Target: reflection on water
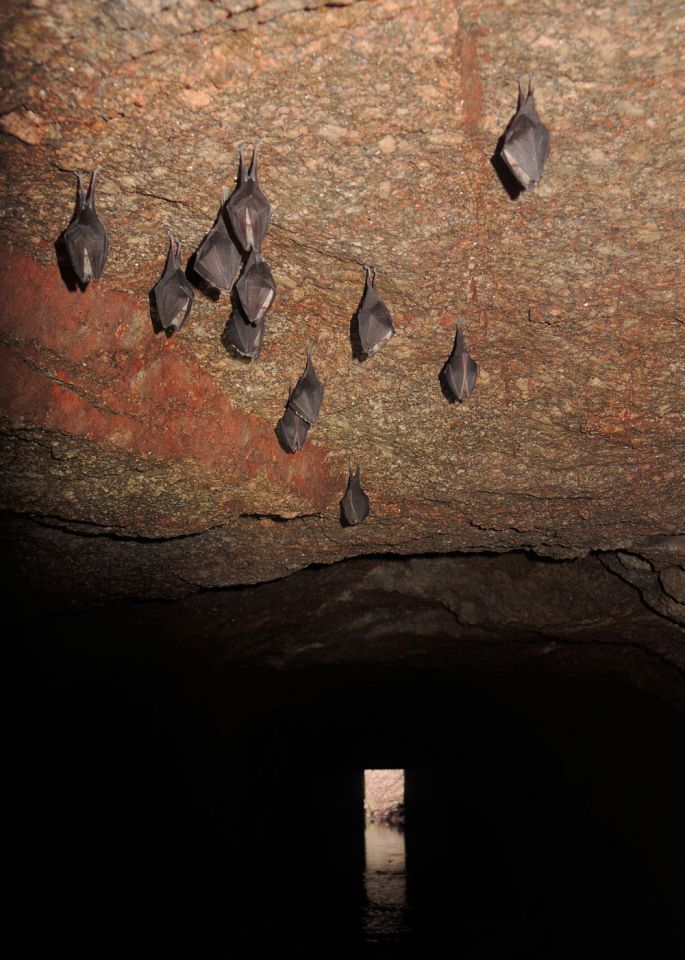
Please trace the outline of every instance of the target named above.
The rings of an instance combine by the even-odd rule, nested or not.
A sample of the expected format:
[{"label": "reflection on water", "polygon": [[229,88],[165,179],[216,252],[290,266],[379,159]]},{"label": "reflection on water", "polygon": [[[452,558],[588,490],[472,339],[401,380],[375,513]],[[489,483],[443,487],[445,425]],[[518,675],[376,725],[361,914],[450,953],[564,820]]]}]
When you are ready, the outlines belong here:
[{"label": "reflection on water", "polygon": [[363,919],[364,938],[367,943],[390,943],[399,941],[401,937],[409,932],[410,926],[406,887],[405,842],[404,835],[399,829],[382,824],[367,824],[365,834],[365,884],[366,902]]}]

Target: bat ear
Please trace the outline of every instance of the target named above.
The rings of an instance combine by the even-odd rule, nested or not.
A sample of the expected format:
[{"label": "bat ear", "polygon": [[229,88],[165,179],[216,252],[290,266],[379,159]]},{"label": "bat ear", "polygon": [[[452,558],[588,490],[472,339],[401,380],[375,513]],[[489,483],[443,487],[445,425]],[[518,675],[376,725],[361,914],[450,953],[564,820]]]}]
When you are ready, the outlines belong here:
[{"label": "bat ear", "polygon": [[261,138],[257,138],[254,145],[252,158],[248,174],[248,177],[256,183],[258,183],[258,169],[257,165],[258,153],[259,148],[262,142]]},{"label": "bat ear", "polygon": [[247,167],[245,159],[245,153],[246,145],[245,143],[241,143],[238,148],[239,158],[238,181],[238,187],[242,186],[246,181],[248,177]]},{"label": "bat ear", "polygon": [[376,281],[376,269],[372,266],[368,265],[364,265],[364,269],[366,274],[366,288],[374,288]]},{"label": "bat ear", "polygon": [[174,269],[178,269],[180,266],[180,260],[178,260],[180,251],[180,243],[174,238],[173,233],[169,230],[169,244],[168,259],[169,263]]},{"label": "bat ear", "polygon": [[77,181],[77,210],[75,216],[80,211],[84,209],[86,205],[86,192],[83,181],[84,175],[80,172],[76,170],[75,174]]},{"label": "bat ear", "polygon": [[[520,76],[518,81],[519,91],[519,95],[517,111],[521,109],[525,103],[528,94],[527,89],[525,78],[524,76]],[[528,85],[528,92],[530,92],[530,82]]]},{"label": "bat ear", "polygon": [[102,166],[98,165],[92,172],[89,186],[85,201],[87,206],[94,211],[95,191],[97,176]]}]

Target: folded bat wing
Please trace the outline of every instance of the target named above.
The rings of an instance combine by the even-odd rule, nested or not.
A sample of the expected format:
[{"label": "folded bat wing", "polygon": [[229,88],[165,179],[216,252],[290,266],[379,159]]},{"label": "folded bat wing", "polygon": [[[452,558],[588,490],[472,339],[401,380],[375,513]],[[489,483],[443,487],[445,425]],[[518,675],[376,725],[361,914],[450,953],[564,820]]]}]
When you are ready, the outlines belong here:
[{"label": "folded bat wing", "polygon": [[289,453],[295,453],[301,450],[304,445],[310,425],[293,411],[289,406],[287,406],[281,419],[280,419],[276,429],[277,436],[282,447]]},{"label": "folded bat wing", "polygon": [[367,516],[369,512],[369,498],[362,489],[359,477],[359,466],[355,472],[350,471],[347,488],[341,502],[343,513],[345,520],[348,525],[355,525],[363,521]]},{"label": "folded bat wing", "polygon": [[164,330],[178,331],[186,321],[192,306],[194,293],[180,268],[169,276],[161,280],[155,288],[155,295],[160,322]]},{"label": "folded bat wing", "polygon": [[275,283],[267,262],[252,252],[245,270],[236,287],[240,302],[246,316],[252,323],[261,323],[275,296]]},{"label": "folded bat wing", "polygon": [[308,356],[306,367],[304,372],[293,391],[287,405],[300,417],[312,426],[317,421],[324,393],[324,388],[316,373],[310,356]]},{"label": "folded bat wing", "polygon": [[64,238],[73,268],[80,282],[85,284],[91,281],[100,279],[104,268],[108,253],[109,245],[107,234],[97,215],[91,210],[86,208],[78,212],[77,216],[67,228],[64,234]]},{"label": "folded bat wing", "polygon": [[197,253],[194,268],[198,274],[214,287],[226,293],[230,293],[238,275],[243,261],[243,255],[232,239],[223,218],[221,212],[216,223],[203,242]]},{"label": "folded bat wing", "polygon": [[248,322],[240,315],[239,311],[235,310],[232,315],[226,333],[226,339],[239,354],[254,360],[258,358],[262,347],[265,329],[264,324],[254,325]]}]

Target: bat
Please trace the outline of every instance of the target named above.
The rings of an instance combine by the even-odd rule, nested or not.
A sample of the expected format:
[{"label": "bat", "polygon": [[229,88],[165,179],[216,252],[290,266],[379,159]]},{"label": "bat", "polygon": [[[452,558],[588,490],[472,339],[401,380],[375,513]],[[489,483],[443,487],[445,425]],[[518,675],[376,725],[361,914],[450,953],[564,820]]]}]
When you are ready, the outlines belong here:
[{"label": "bat", "polygon": [[236,291],[246,318],[253,324],[260,324],[271,305],[275,296],[276,289],[274,280],[269,267],[264,257],[253,249],[250,253],[242,275],[236,286]]},{"label": "bat", "polygon": [[290,395],[288,402],[288,406],[296,415],[304,420],[307,424],[312,425],[317,422],[318,416],[324,393],[324,388],[317,375],[311,359],[311,354],[308,354],[305,370]]},{"label": "bat", "polygon": [[372,356],[394,335],[395,331],[389,310],[380,298],[376,289],[376,270],[369,266],[365,266],[366,276],[366,283],[363,298],[357,312],[358,329],[362,352],[367,357]]},{"label": "bat", "polygon": [[236,280],[243,262],[243,255],[230,234],[228,226],[226,205],[230,195],[228,189],[222,188],[221,203],[215,223],[205,238],[196,254],[194,266],[195,271],[216,289],[230,293]]},{"label": "bat", "polygon": [[549,154],[549,132],[538,116],[534,101],[535,76],[530,76],[527,94],[523,77],[519,79],[519,97],[517,111],[505,132],[501,153],[501,157],[524,189],[536,186],[541,178],[545,162]]},{"label": "bat", "polygon": [[252,249],[260,253],[271,215],[270,203],[259,187],[257,169],[257,155],[261,140],[256,139],[249,171],[245,172],[246,167],[244,155],[245,143],[239,146],[240,163],[239,186],[228,201],[227,210],[231,226],[235,236],[243,251],[247,253]]},{"label": "bat", "polygon": [[301,450],[304,445],[310,425],[298,415],[287,405],[283,415],[277,424],[276,431],[277,436],[282,447],[289,453],[295,453]]},{"label": "bat", "polygon": [[242,356],[248,357],[253,360],[258,359],[262,347],[266,325],[262,324],[254,325],[245,320],[240,310],[234,310],[230,319],[223,338]]},{"label": "bat", "polygon": [[350,468],[347,489],[341,501],[341,506],[344,519],[346,525],[355,525],[362,522],[367,516],[369,512],[369,498],[362,489],[359,477],[359,464],[354,474]]},{"label": "bat", "polygon": [[454,398],[461,401],[471,396],[475,388],[478,371],[478,365],[471,357],[466,347],[462,328],[458,326],[453,350],[442,370],[442,376]]},{"label": "bat", "polygon": [[160,322],[163,329],[168,332],[177,332],[184,324],[190,312],[194,296],[193,290],[180,266],[180,242],[169,233],[169,251],[163,275],[154,289],[155,298]]},{"label": "bat", "polygon": [[78,184],[78,207],[74,218],[65,231],[64,238],[74,272],[82,284],[86,284],[101,277],[108,254],[109,244],[107,234],[95,210],[95,190],[97,174],[101,168],[97,166],[92,172],[89,186],[86,194],[83,183],[83,174],[76,173]]}]

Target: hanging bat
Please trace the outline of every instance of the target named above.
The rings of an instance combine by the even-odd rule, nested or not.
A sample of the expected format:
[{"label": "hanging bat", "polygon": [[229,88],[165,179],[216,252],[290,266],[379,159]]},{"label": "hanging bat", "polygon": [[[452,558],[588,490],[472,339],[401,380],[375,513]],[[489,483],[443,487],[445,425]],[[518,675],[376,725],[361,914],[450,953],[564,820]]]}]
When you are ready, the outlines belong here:
[{"label": "hanging bat", "polygon": [[275,296],[276,289],[274,280],[269,267],[264,257],[253,249],[250,253],[242,275],[236,286],[236,291],[246,318],[253,324],[260,324],[271,305]]},{"label": "hanging bat", "polygon": [[168,332],[176,332],[183,326],[190,312],[194,296],[193,290],[180,266],[180,242],[169,233],[169,250],[164,272],[154,291],[160,323],[163,329]]},{"label": "hanging bat", "polygon": [[362,352],[367,357],[372,356],[394,335],[395,331],[389,310],[380,298],[376,289],[376,270],[369,266],[365,266],[366,276],[366,283],[363,298],[357,312],[358,329]]},{"label": "hanging bat", "polygon": [[345,523],[351,526],[362,522],[367,516],[369,512],[369,498],[362,489],[359,477],[359,464],[355,473],[350,469],[347,488],[345,493],[341,501],[341,506]]},{"label": "hanging bat", "polygon": [[531,75],[526,93],[524,79],[519,78],[519,98],[517,111],[505,132],[501,155],[508,167],[524,189],[536,186],[541,178],[545,162],[549,154],[549,132],[538,116],[534,101],[535,77]]},{"label": "hanging bat", "polygon": [[210,284],[219,290],[230,293],[236,280],[243,262],[243,256],[229,232],[226,207],[230,194],[227,188],[222,188],[221,203],[216,220],[197,252],[194,265],[194,270]]},{"label": "hanging bat", "polygon": [[478,365],[471,357],[466,347],[462,328],[458,326],[453,350],[442,370],[442,376],[454,398],[461,401],[471,396],[475,388],[478,371]]},{"label": "hanging bat", "polygon": [[324,388],[317,375],[311,359],[311,354],[308,354],[305,370],[299,379],[288,400],[288,407],[308,424],[312,425],[317,422],[318,416],[324,393]]},{"label": "hanging bat", "polygon": [[248,357],[253,360],[258,359],[262,347],[265,330],[265,323],[254,325],[245,320],[240,311],[236,309],[232,314],[223,338],[242,356]]},{"label": "hanging bat", "polygon": [[99,165],[92,172],[89,186],[86,194],[83,183],[83,174],[76,173],[78,184],[78,209],[73,220],[65,231],[64,238],[74,272],[82,284],[86,284],[101,277],[107,257],[109,244],[107,234],[95,211],[95,188],[97,175],[100,169]]},{"label": "hanging bat", "polygon": [[277,436],[282,447],[289,453],[295,453],[301,450],[304,445],[310,425],[298,415],[287,405],[283,415],[277,424],[276,431]]},{"label": "hanging bat", "polygon": [[234,234],[244,252],[247,253],[253,248],[257,253],[261,253],[263,241],[269,224],[271,209],[269,202],[259,187],[257,169],[257,155],[261,140],[256,139],[251,164],[247,174],[244,155],[245,143],[239,146],[240,161],[239,186],[228,201],[227,210]]}]

